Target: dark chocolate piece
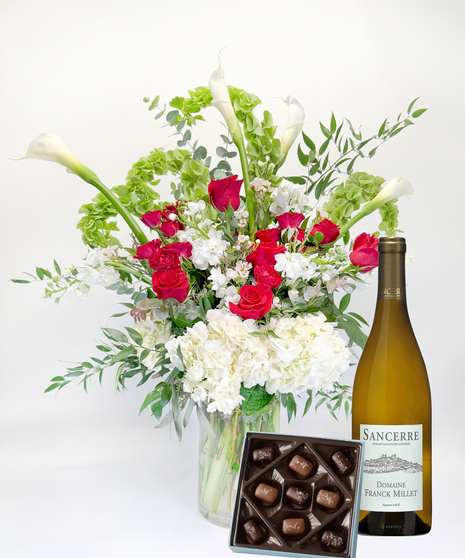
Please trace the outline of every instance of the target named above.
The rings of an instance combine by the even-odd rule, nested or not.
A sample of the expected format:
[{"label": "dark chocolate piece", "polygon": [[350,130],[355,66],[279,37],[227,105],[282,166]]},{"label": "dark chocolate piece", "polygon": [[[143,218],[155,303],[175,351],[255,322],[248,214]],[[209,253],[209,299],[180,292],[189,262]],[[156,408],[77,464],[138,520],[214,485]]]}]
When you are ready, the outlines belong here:
[{"label": "dark chocolate piece", "polygon": [[325,546],[331,551],[338,552],[342,551],[345,545],[345,538],[341,534],[333,532],[327,529],[323,534],[321,538],[321,543]]},{"label": "dark chocolate piece", "polygon": [[265,533],[261,526],[254,520],[250,518],[243,526],[244,530],[246,534],[248,541],[252,544],[258,544],[264,539]]},{"label": "dark chocolate piece", "polygon": [[303,457],[299,455],[295,455],[292,459],[289,464],[289,468],[302,478],[308,478],[312,472],[313,468],[313,463],[309,461]]},{"label": "dark chocolate piece", "polygon": [[305,507],[310,497],[307,491],[301,488],[295,486],[291,486],[287,489],[286,494],[287,498],[295,505],[301,507]]},{"label": "dark chocolate piece", "polygon": [[345,474],[350,471],[353,467],[353,465],[349,458],[340,450],[331,455],[331,459],[337,470],[341,475]]},{"label": "dark chocolate piece", "polygon": [[339,505],[342,496],[338,493],[323,489],[320,489],[317,494],[316,501],[319,505],[323,507],[331,510],[335,510]]},{"label": "dark chocolate piece", "polygon": [[264,483],[260,483],[257,487],[255,491],[255,497],[269,504],[273,504],[276,500],[278,496],[279,492],[276,488],[268,485]]},{"label": "dark chocolate piece", "polygon": [[264,465],[269,463],[273,460],[275,456],[275,450],[271,447],[265,447],[254,450],[252,456],[254,462],[259,465]]},{"label": "dark chocolate piece", "polygon": [[282,525],[282,531],[284,535],[293,536],[303,534],[305,531],[305,520],[302,518],[289,518],[283,520]]}]

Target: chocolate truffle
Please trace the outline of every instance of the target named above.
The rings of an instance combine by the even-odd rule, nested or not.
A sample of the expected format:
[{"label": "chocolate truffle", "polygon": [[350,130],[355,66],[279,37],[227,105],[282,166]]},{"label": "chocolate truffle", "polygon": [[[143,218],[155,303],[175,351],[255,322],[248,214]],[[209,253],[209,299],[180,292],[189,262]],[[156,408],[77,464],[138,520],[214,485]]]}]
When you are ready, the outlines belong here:
[{"label": "chocolate truffle", "polygon": [[308,478],[312,472],[313,468],[313,463],[309,461],[303,457],[299,455],[295,455],[292,459],[289,464],[289,468],[302,478]]},{"label": "chocolate truffle", "polygon": [[273,460],[275,456],[275,450],[271,447],[265,447],[254,450],[252,454],[252,458],[255,463],[259,465],[265,465],[269,463]]},{"label": "chocolate truffle", "polygon": [[353,465],[349,458],[343,452],[339,450],[332,455],[331,459],[337,470],[339,474],[343,475],[349,472],[353,467]]},{"label": "chocolate truffle", "polygon": [[319,505],[330,510],[335,510],[339,505],[342,496],[338,493],[323,489],[320,489],[317,494],[316,501]]},{"label": "chocolate truffle", "polygon": [[254,520],[250,518],[243,526],[244,530],[246,534],[248,541],[252,544],[259,544],[263,539],[265,535],[264,529]]},{"label": "chocolate truffle", "polygon": [[342,551],[345,545],[345,538],[341,534],[333,532],[327,529],[323,534],[321,538],[321,543],[325,546],[331,551],[338,552]]},{"label": "chocolate truffle", "polygon": [[283,520],[282,525],[282,531],[284,535],[293,536],[303,534],[305,531],[305,520],[302,518],[289,518]]},{"label": "chocolate truffle", "polygon": [[310,497],[307,491],[299,487],[294,486],[290,486],[286,492],[286,496],[290,502],[298,507],[305,507]]},{"label": "chocolate truffle", "polygon": [[277,488],[268,485],[264,483],[260,483],[257,487],[255,491],[255,497],[259,499],[268,504],[273,504],[276,500],[278,496],[279,492]]}]

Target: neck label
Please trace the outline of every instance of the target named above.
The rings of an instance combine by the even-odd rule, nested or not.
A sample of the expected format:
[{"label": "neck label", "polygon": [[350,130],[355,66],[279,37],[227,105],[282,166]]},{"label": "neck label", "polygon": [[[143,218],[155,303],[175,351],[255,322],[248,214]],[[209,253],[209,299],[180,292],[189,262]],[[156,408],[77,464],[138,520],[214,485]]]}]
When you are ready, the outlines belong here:
[{"label": "neck label", "polygon": [[365,444],[365,455],[362,482],[361,509],[365,511],[391,512],[402,511],[418,511],[423,509],[422,486],[423,477],[422,454],[422,425],[372,425],[360,424],[360,438]]}]

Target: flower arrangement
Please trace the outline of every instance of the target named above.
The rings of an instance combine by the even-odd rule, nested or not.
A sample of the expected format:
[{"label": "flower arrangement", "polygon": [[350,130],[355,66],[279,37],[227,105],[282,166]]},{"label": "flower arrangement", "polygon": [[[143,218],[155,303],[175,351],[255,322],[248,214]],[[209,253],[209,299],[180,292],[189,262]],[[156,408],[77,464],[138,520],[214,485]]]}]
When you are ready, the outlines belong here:
[{"label": "flower arrangement", "polygon": [[[68,150],[60,138],[50,133],[41,134],[31,143],[25,157],[55,161],[100,190],[97,196],[79,210],[83,215],[78,225],[89,251],[81,264],[62,271],[56,261],[54,271],[38,267],[34,279],[46,282],[45,296],[59,301],[66,295],[82,299],[95,284],[131,297],[124,305],[135,323],[123,329],[102,328],[107,341],[97,346],[100,355],[69,369],[61,376],[55,377],[46,391],[60,390],[73,380],[79,380],[87,390],[89,380],[116,366],[115,390],[124,390],[128,379],[136,377],[147,392],[140,411],[149,408],[162,427],[173,423],[179,440],[195,406],[201,426],[213,437],[214,429],[202,409],[251,418],[264,415],[272,402],[279,399],[291,418],[297,411],[296,398],[306,397],[305,414],[312,404],[325,406],[334,417],[338,408],[350,412],[350,387],[339,383],[340,376],[349,366],[349,348],[354,343],[363,348],[366,338],[361,329],[362,317],[348,310],[352,291],[365,286],[378,261],[378,231],[394,236],[398,225],[397,197],[413,193],[412,185],[400,178],[389,181],[354,169],[355,164],[374,156],[379,146],[405,129],[425,111],[410,104],[406,117],[399,116],[394,125],[385,120],[375,135],[365,139],[348,120],[337,121],[333,113],[328,127],[320,123],[324,140],[319,146],[302,130],[306,113],[297,99],[288,96],[289,120],[280,140],[271,113],[265,110],[261,119],[254,112],[261,101],[254,94],[226,85],[221,64],[211,76],[208,87],[198,87],[161,109],[159,97],[145,100],[158,119],[163,117],[178,138],[176,149],[156,149],[133,165],[123,185],[109,189]],[[227,126],[213,158],[193,136],[206,108],[217,107]],[[382,220],[377,231],[361,234],[352,241],[349,232],[354,223],[378,209]],[[280,173],[292,144],[301,136],[297,157],[304,168],[301,175],[284,176]],[[162,176],[171,175],[174,201],[161,201],[156,188]],[[118,215],[124,219],[132,234],[132,245],[124,247],[115,235]],[[237,155],[241,166],[234,172],[231,164]]]}]

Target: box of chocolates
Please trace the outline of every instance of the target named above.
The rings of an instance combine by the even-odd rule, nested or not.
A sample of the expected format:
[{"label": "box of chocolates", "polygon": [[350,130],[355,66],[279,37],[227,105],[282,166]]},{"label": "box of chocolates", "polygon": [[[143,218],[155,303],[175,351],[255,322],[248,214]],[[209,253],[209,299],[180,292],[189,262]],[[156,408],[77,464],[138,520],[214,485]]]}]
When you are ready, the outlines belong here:
[{"label": "box of chocolates", "polygon": [[244,444],[235,505],[230,532],[230,547],[233,552],[295,557],[304,555],[314,557],[326,556],[355,557],[357,538],[363,456],[363,442],[356,441],[248,432]]}]

